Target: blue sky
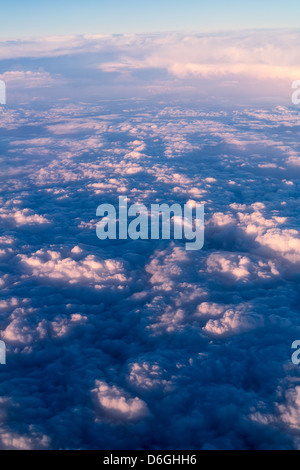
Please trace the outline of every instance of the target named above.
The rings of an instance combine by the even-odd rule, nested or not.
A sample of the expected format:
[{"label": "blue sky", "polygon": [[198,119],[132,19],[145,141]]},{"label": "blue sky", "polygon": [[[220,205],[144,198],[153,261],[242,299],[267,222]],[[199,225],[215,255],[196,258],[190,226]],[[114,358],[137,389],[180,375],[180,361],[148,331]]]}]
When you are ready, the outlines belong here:
[{"label": "blue sky", "polygon": [[1,37],[12,37],[60,34],[130,33],[134,32],[138,33],[162,31],[201,31],[252,28],[296,28],[299,24],[300,4],[298,0],[254,0],[250,1],[230,0],[213,0],[209,2],[205,0],[154,0],[150,1],[132,0],[53,0],[49,2],[42,2],[38,0],[11,0],[1,5],[1,15],[3,22],[1,26]]}]

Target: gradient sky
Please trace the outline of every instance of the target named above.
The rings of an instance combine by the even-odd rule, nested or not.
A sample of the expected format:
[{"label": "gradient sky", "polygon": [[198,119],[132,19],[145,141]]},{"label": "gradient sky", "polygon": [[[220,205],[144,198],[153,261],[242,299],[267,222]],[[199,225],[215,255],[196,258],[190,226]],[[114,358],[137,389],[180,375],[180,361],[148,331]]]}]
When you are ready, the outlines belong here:
[{"label": "gradient sky", "polygon": [[171,31],[199,31],[222,30],[249,28],[295,28],[299,26],[300,5],[299,0],[254,0],[250,1],[230,0],[213,0],[209,2],[205,0],[154,0],[150,1],[132,0],[53,0],[49,2],[42,2],[38,0],[11,0],[1,5],[1,13],[2,21],[0,37],[14,37],[58,34],[135,33]]}]

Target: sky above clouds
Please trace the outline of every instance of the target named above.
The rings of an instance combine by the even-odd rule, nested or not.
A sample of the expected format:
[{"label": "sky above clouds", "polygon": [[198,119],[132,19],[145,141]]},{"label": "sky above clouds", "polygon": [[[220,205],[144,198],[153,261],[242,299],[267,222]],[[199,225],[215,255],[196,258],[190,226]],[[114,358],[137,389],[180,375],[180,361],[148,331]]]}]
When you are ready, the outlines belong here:
[{"label": "sky above clouds", "polygon": [[288,0],[284,2],[280,0],[255,0],[242,2],[238,0],[215,0],[208,2],[204,0],[154,0],[150,1],[130,0],[87,0],[83,2],[79,0],[54,0],[50,2],[41,2],[37,0],[13,0],[1,3],[1,16],[3,20],[0,37],[15,37],[43,35],[88,34],[142,33],[172,31],[218,31],[251,28],[297,28],[300,11],[300,6],[298,0]]}]

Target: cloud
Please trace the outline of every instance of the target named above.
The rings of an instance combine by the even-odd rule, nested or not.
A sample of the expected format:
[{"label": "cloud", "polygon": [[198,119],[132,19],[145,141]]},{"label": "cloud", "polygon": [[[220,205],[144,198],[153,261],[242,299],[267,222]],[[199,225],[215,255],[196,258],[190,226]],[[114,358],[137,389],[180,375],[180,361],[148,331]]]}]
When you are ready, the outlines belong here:
[{"label": "cloud", "polygon": [[158,363],[152,364],[148,362],[144,362],[140,364],[136,363],[130,364],[130,371],[128,379],[131,385],[133,385],[138,389],[150,390],[162,388],[166,392],[171,391],[173,387],[172,380],[167,379],[168,375],[167,371],[161,368]]},{"label": "cloud", "polygon": [[226,310],[223,315],[220,319],[209,320],[204,329],[208,333],[214,335],[224,335],[230,333],[235,333],[235,334],[254,329],[260,327],[262,327],[264,323],[262,315],[257,315],[251,312],[251,305],[244,305],[240,304],[237,308],[234,308]]},{"label": "cloud", "polygon": [[88,256],[79,261],[76,261],[68,257],[64,259],[58,251],[44,250],[39,250],[31,256],[20,255],[20,262],[31,271],[33,276],[67,282],[70,284],[75,284],[84,283],[92,286],[97,289],[102,289],[108,286],[123,289],[127,280],[124,274],[124,269],[122,263],[111,259],[101,260],[93,255]]},{"label": "cloud", "polygon": [[289,230],[271,229],[261,236],[257,237],[257,241],[263,246],[268,247],[276,253],[289,261],[294,264],[300,262],[300,243],[299,232],[296,230]]},{"label": "cloud", "polygon": [[1,434],[0,443],[0,448],[3,450],[30,450],[34,448],[37,450],[46,450],[50,443],[48,437],[41,435],[33,430],[34,429],[29,429],[30,437],[26,435],[23,436],[16,433],[7,432],[4,428],[0,429],[0,436]]},{"label": "cloud", "polygon": [[111,387],[104,382],[96,381],[96,388],[91,391],[95,396],[104,415],[114,420],[121,420],[130,421],[140,419],[148,415],[148,409],[146,403],[136,397],[134,398],[129,398],[127,394],[115,386],[111,386]]},{"label": "cloud", "polygon": [[32,88],[49,87],[59,83],[57,76],[53,78],[49,72],[20,71],[10,71],[4,73],[0,75],[0,79],[4,81],[8,87],[27,89],[25,88]]},{"label": "cloud", "polygon": [[[25,64],[28,59],[43,60],[43,70],[29,70],[25,67],[18,70],[9,70],[1,77],[11,86],[29,88],[45,87],[58,88],[51,91],[50,100],[54,93],[62,97],[70,96],[74,87],[95,97],[116,96],[116,91],[122,96],[141,94],[145,96],[178,94],[191,97],[197,90],[197,96],[208,97],[222,97],[222,102],[232,96],[243,96],[245,101],[251,101],[254,95],[273,97],[284,94],[284,101],[291,98],[290,84],[300,77],[300,62],[294,46],[299,40],[299,32],[282,30],[262,31],[235,32],[223,34],[196,34],[170,33],[150,35],[90,35],[20,39],[0,42],[0,60],[13,59]],[[86,72],[84,80],[81,73],[72,76],[57,60],[62,57],[77,70],[82,69]],[[46,99],[41,94],[37,92],[39,99]],[[99,87],[99,79],[103,84]],[[52,65],[55,58],[56,64]]]},{"label": "cloud", "polygon": [[289,389],[286,393],[286,403],[279,406],[280,418],[283,422],[293,429],[299,431],[300,406],[300,387],[297,386],[293,389]]},{"label": "cloud", "polygon": [[19,210],[6,208],[2,207],[0,210],[0,219],[6,220],[10,223],[11,222],[17,226],[17,227],[24,226],[41,225],[50,224],[50,221],[45,217],[41,215],[35,214],[33,210],[29,209],[23,209]]}]

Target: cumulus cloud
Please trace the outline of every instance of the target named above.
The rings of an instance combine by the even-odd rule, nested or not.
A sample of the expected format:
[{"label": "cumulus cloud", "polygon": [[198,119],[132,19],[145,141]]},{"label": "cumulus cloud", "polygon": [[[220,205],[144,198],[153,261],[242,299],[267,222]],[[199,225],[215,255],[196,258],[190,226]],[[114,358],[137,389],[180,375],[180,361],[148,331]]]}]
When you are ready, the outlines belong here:
[{"label": "cumulus cloud", "polygon": [[0,443],[0,448],[3,450],[31,450],[34,448],[37,450],[44,450],[48,448],[50,443],[48,436],[41,435],[32,428],[28,430],[31,436],[26,435],[22,435],[5,430],[5,428],[0,429],[0,436],[1,434]]},{"label": "cumulus cloud", "polygon": [[207,269],[209,273],[214,273],[216,277],[222,276],[229,282],[234,282],[238,281],[243,282],[252,281],[256,278],[262,279],[272,279],[280,274],[276,266],[276,263],[272,261],[263,261],[261,260],[257,262],[250,260],[247,256],[221,253],[212,253],[207,260]]},{"label": "cumulus cloud", "polygon": [[140,419],[144,417],[148,414],[148,409],[146,403],[136,397],[135,398],[131,398],[116,386],[110,386],[104,382],[96,381],[96,388],[91,391],[94,393],[98,401],[100,408],[106,416],[114,420],[123,420],[128,421]]},{"label": "cumulus cloud", "polygon": [[20,260],[32,273],[35,277],[48,278],[54,280],[67,282],[71,284],[75,284],[84,283],[92,286],[99,290],[109,286],[122,289],[127,280],[124,274],[124,269],[121,262],[111,259],[101,260],[93,255],[88,256],[77,262],[71,258],[63,258],[60,252],[48,250],[39,250],[31,256],[20,255]]},{"label": "cumulus cloud", "polygon": [[130,371],[128,379],[130,383],[139,389],[151,390],[153,389],[162,388],[166,392],[171,391],[173,386],[172,381],[173,378],[167,379],[168,375],[167,371],[161,368],[158,363],[152,364],[148,362],[141,363],[134,363],[130,365]]},{"label": "cumulus cloud", "polygon": [[222,335],[230,333],[238,333],[249,330],[257,328],[263,326],[263,317],[259,315],[254,314],[251,310],[251,305],[244,305],[240,304],[237,308],[234,308],[226,310],[223,315],[220,319],[213,320],[209,320],[204,329],[207,332],[214,335]]},{"label": "cumulus cloud", "polygon": [[257,237],[257,241],[263,246],[268,247],[280,256],[295,264],[300,262],[300,243],[299,232],[296,230],[289,230],[271,229],[262,235]]},{"label": "cumulus cloud", "polygon": [[280,419],[286,424],[293,429],[299,431],[300,406],[300,387],[298,385],[293,389],[289,389],[286,393],[286,400],[285,404],[278,405],[278,407],[280,414]]},{"label": "cumulus cloud", "polygon": [[18,227],[22,226],[31,225],[40,225],[49,224],[50,222],[46,217],[37,214],[33,211],[29,209],[25,209],[17,210],[15,208],[11,209],[2,207],[0,210],[0,219],[5,220],[14,224]]}]

